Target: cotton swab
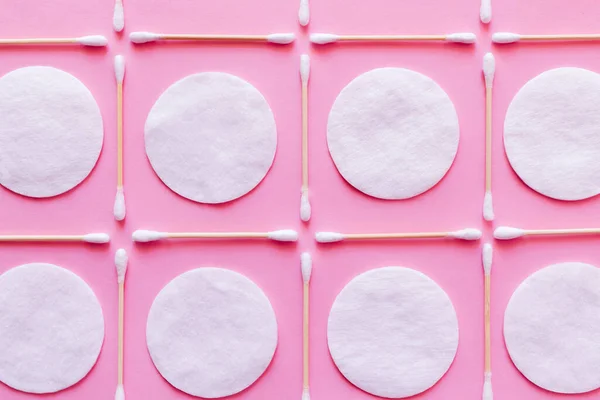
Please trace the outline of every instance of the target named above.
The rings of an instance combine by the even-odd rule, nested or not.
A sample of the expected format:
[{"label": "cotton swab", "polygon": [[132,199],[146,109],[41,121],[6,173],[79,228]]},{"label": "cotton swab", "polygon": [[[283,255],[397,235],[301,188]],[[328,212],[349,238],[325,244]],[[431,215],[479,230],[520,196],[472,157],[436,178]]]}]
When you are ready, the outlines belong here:
[{"label": "cotton swab", "polygon": [[331,243],[349,240],[369,240],[392,239],[419,239],[442,238],[446,238],[471,241],[480,239],[482,235],[482,232],[476,229],[470,228],[451,232],[428,232],[406,233],[384,233],[362,234],[349,234],[334,232],[317,232],[315,236],[316,241],[320,243]]},{"label": "cotton swab", "polygon": [[158,41],[223,41],[246,42],[266,42],[276,44],[289,44],[295,41],[294,33],[277,33],[266,35],[229,35],[207,34],[167,34],[147,32],[134,32],[130,34],[130,39],[133,43],[140,44]]},{"label": "cotton swab", "polygon": [[484,371],[483,400],[493,400],[492,384],[491,379],[492,375],[491,364],[491,275],[493,256],[493,249],[490,243],[486,243],[483,248],[482,256],[483,260],[484,276],[484,292],[485,298],[484,302],[485,324],[484,334],[485,340],[485,354]]},{"label": "cotton swab", "polygon": [[116,33],[117,32],[121,32],[124,28],[124,9],[122,0],[115,0],[115,3],[113,17],[113,27]]},{"label": "cotton swab", "polygon": [[302,184],[301,193],[300,214],[301,220],[307,222],[311,216],[311,208],[308,191],[308,86],[310,71],[310,59],[308,55],[305,54],[301,56],[300,71],[302,87],[301,92],[302,114]]},{"label": "cotton swab", "polygon": [[303,281],[303,387],[302,400],[310,400],[309,377],[309,312],[310,308],[309,293],[310,282],[312,270],[312,259],[309,253],[306,252],[301,254],[301,269]]},{"label": "cotton swab", "polygon": [[298,15],[299,22],[301,26],[307,26],[309,22],[310,18],[310,15],[309,0],[300,0],[300,3]]},{"label": "cotton swab", "polygon": [[480,14],[480,18],[481,22],[487,24],[491,21],[492,17],[492,9],[491,0],[481,0]]},{"label": "cotton swab", "polygon": [[525,236],[540,236],[563,235],[577,235],[596,234],[600,234],[600,228],[563,229],[528,230],[511,227],[502,226],[495,229],[494,233],[494,237],[499,240],[509,240],[519,238]]},{"label": "cotton swab", "polygon": [[315,44],[323,45],[337,42],[352,41],[442,41],[467,44],[472,44],[476,42],[476,35],[473,33],[456,33],[444,35],[341,35],[325,33],[315,33],[310,35],[310,41]]},{"label": "cotton swab", "polygon": [[104,36],[98,35],[92,35],[88,36],[84,36],[75,38],[36,38],[14,39],[0,39],[0,45],[50,45],[73,44],[77,44],[92,47],[103,47],[107,46],[108,42]]},{"label": "cotton swab", "polygon": [[0,242],[83,242],[95,244],[101,244],[108,243],[110,239],[109,235],[104,233],[91,233],[83,235],[0,235]]},{"label": "cotton swab", "polygon": [[589,41],[600,40],[600,34],[562,34],[540,35],[522,35],[517,33],[503,32],[493,33],[492,40],[493,42],[499,44],[508,44],[523,41]]},{"label": "cotton swab", "polygon": [[178,233],[162,232],[146,230],[136,230],[132,236],[133,241],[138,242],[149,242],[167,239],[265,239],[282,242],[294,242],[298,240],[298,232],[287,229],[268,232],[192,232]]},{"label": "cotton swab", "polygon": [[123,55],[116,55],[114,62],[115,75],[117,84],[117,150],[117,190],[113,210],[115,220],[122,221],[126,215],[126,210],[123,185],[123,83],[125,71],[125,63]]},{"label": "cotton swab", "polygon": [[123,249],[119,249],[115,254],[115,262],[119,294],[118,313],[118,382],[115,396],[115,400],[125,400],[123,380],[124,350],[124,286],[127,269],[128,259],[127,252]]},{"label": "cotton swab", "polygon": [[485,109],[486,121],[486,143],[485,190],[483,210],[483,216],[486,221],[494,221],[494,215],[492,195],[492,188],[491,186],[492,180],[492,102],[493,84],[495,72],[495,59],[492,53],[488,53],[484,56],[483,63],[483,71],[485,80],[486,92],[486,105]]}]

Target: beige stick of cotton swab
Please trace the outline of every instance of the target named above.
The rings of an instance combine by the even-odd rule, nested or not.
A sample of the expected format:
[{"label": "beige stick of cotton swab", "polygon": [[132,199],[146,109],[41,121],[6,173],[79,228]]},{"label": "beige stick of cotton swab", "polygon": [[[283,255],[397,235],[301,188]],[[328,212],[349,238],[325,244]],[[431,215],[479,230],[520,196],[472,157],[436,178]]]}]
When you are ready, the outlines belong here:
[{"label": "beige stick of cotton swab", "polygon": [[491,277],[493,253],[493,249],[491,244],[485,244],[483,248],[483,252],[482,256],[483,260],[484,276],[484,305],[485,320],[484,337],[485,342],[484,371],[483,400],[493,400],[492,383],[491,379],[492,375],[491,364]]},{"label": "beige stick of cotton swab", "polygon": [[488,53],[484,56],[483,63],[483,70],[486,90],[485,93],[486,102],[485,109],[486,128],[485,141],[486,145],[485,158],[485,191],[483,209],[483,215],[485,220],[490,221],[494,221],[494,215],[492,195],[492,104],[493,84],[495,73],[495,59],[492,53]]},{"label": "beige stick of cotton swab", "polygon": [[212,34],[168,34],[148,32],[134,32],[130,34],[131,42],[138,44],[160,41],[209,41],[232,42],[264,42],[285,45],[294,42],[296,36],[292,33],[277,33],[265,35],[234,35]]},{"label": "beige stick of cotton swab", "polygon": [[309,324],[310,296],[309,298],[310,290],[310,282],[312,270],[312,259],[309,253],[306,252],[301,254],[301,269],[303,281],[303,385],[302,400],[310,400],[309,371],[309,336]]},{"label": "beige stick of cotton swab", "polygon": [[295,230],[286,229],[277,231],[263,232],[164,232],[145,230],[137,230],[131,235],[134,242],[150,242],[168,239],[263,239],[281,242],[296,242],[298,239],[298,234]]},{"label": "beige stick of cotton swab", "polygon": [[466,44],[472,44],[476,42],[476,35],[473,33],[456,33],[441,35],[342,35],[327,33],[315,33],[310,35],[310,41],[314,44],[323,45],[338,42],[394,42],[417,41],[441,41]]},{"label": "beige stick of cotton swab", "polygon": [[124,400],[125,398],[123,379],[124,353],[124,287],[128,261],[128,257],[126,251],[123,249],[119,249],[115,254],[115,262],[117,277],[119,297],[118,306],[118,379],[115,400]]},{"label": "beige stick of cotton swab", "polygon": [[123,55],[116,55],[114,62],[115,73],[117,85],[117,188],[113,210],[115,220],[122,221],[126,215],[126,210],[123,183],[123,85],[125,70],[125,63]]},{"label": "beige stick of cotton swab", "polygon": [[310,71],[310,59],[308,55],[305,54],[301,56],[300,69],[301,81],[302,87],[301,91],[302,113],[302,185],[301,192],[300,215],[302,221],[309,221],[311,216],[311,205],[309,199],[308,176],[308,86]]}]

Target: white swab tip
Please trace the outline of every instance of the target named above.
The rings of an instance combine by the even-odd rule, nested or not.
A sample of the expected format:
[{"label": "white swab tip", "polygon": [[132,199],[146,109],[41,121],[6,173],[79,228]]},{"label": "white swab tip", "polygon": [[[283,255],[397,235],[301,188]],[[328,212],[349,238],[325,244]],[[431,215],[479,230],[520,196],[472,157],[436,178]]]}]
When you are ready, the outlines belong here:
[{"label": "white swab tip", "polygon": [[452,238],[471,241],[478,240],[482,237],[482,232],[479,230],[472,228],[468,228],[462,230],[451,232],[447,235]]},{"label": "white swab tip", "polygon": [[123,56],[121,55],[117,55],[114,60],[115,78],[116,76],[117,83],[123,83],[125,71],[125,61]]},{"label": "white swab tip", "polygon": [[498,32],[493,34],[492,38],[492,42],[501,44],[514,43],[519,41],[521,37],[519,34],[506,32]]},{"label": "white swab tip", "polygon": [[302,56],[301,54],[300,71],[301,79],[303,83],[308,83],[310,74],[310,59],[309,55],[305,54],[303,54]]},{"label": "white swab tip", "polygon": [[163,239],[167,237],[166,233],[154,231],[146,230],[137,230],[133,232],[132,237],[133,241],[138,242],[150,242],[159,240]]},{"label": "white swab tip", "polygon": [[147,32],[132,32],[129,37],[131,42],[138,44],[152,42],[160,39],[161,35],[155,33]]},{"label": "white swab tip", "polygon": [[492,13],[491,0],[482,0],[481,4],[480,13],[480,18],[481,22],[487,24],[491,21],[492,17]]},{"label": "white swab tip", "polygon": [[118,249],[115,254],[115,264],[117,272],[118,283],[122,283],[124,282],[127,269],[128,259],[128,255],[124,249]]},{"label": "white swab tip", "polygon": [[492,267],[493,253],[493,249],[491,244],[487,243],[485,244],[484,244],[482,253],[483,265],[485,275],[490,275]]},{"label": "white swab tip", "polygon": [[306,387],[304,390],[303,388],[302,399],[303,400],[310,400],[310,394],[308,389]]},{"label": "white swab tip", "polygon": [[499,240],[508,240],[518,238],[524,236],[525,232],[524,230],[517,228],[501,226],[495,229],[494,233],[494,237]]},{"label": "white swab tip", "polygon": [[309,0],[301,0],[298,15],[298,19],[301,26],[307,26],[309,22],[310,18]]},{"label": "white swab tip", "polygon": [[457,43],[470,44],[472,44],[476,42],[476,35],[473,33],[463,32],[465,33],[455,33],[446,35],[446,41]]},{"label": "white swab tip", "polygon": [[311,216],[311,207],[307,192],[303,192],[301,196],[300,213],[301,220],[305,222],[309,221]]},{"label": "white swab tip", "polygon": [[334,34],[318,33],[314,33],[310,35],[310,41],[315,44],[327,44],[336,42],[339,38],[339,36]]},{"label": "white swab tip", "polygon": [[303,282],[307,284],[310,280],[312,271],[312,259],[310,254],[306,252],[305,252],[301,254],[301,267]]},{"label": "white swab tip", "polygon": [[332,232],[316,232],[315,237],[316,241],[320,243],[329,243],[338,242],[344,240],[344,235],[340,233]]},{"label": "white swab tip", "polygon": [[123,385],[118,385],[117,388],[115,396],[115,400],[125,400],[125,395]]},{"label": "white swab tip", "polygon": [[113,27],[116,32],[121,32],[124,28],[124,9],[123,4],[121,0],[116,0],[114,9],[113,18]]},{"label": "white swab tip", "polygon": [[487,191],[484,196],[483,213],[484,219],[487,221],[493,221],[495,217],[493,208],[493,204],[492,193],[488,191]]},{"label": "white swab tip", "polygon": [[91,233],[83,236],[83,240],[88,243],[102,244],[107,243],[111,240],[108,234],[102,233]]},{"label": "white swab tip", "polygon": [[87,46],[99,47],[103,47],[107,45],[108,44],[108,40],[103,36],[99,35],[91,35],[89,36],[85,36],[77,38],[77,42],[80,44]]},{"label": "white swab tip", "polygon": [[267,36],[267,41],[271,43],[280,44],[289,44],[295,41],[295,34],[291,33],[274,33],[276,34],[271,34]]},{"label": "white swab tip", "polygon": [[493,395],[491,377],[492,373],[485,373],[484,381],[483,392],[482,400],[493,400]]},{"label": "white swab tip", "polygon": [[298,240],[298,234],[296,231],[292,230],[279,230],[277,231],[273,231],[268,233],[268,238],[272,240],[286,242],[294,242]]}]

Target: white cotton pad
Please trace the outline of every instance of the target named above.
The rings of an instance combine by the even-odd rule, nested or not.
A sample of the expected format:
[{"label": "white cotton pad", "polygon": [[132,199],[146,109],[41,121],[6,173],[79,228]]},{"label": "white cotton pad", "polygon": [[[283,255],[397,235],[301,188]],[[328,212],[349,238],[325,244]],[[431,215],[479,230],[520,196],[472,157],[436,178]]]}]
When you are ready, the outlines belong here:
[{"label": "white cotton pad", "polygon": [[433,280],[418,271],[400,267],[386,267],[369,271],[354,278],[338,295],[332,307],[328,323],[328,342],[331,355],[340,372],[352,383],[361,389],[376,396],[391,398],[405,398],[421,393],[431,387],[446,373],[453,361],[457,350],[459,333],[456,313],[448,296]]},{"label": "white cotton pad", "polygon": [[147,341],[149,352],[156,367],[163,377],[176,388],[194,396],[209,398],[225,397],[240,392],[255,382],[265,371],[273,358],[277,343],[277,323],[271,304],[261,289],[253,282],[239,273],[219,268],[202,268],[189,271],[177,277],[161,290],[152,306],[147,321]]},{"label": "white cotton pad", "polygon": [[529,276],[515,291],[507,306],[504,323],[504,337],[509,354],[513,362],[525,377],[538,386],[549,391],[569,394],[589,392],[600,387],[600,310],[600,270],[590,265],[576,262],[569,262],[549,266]]},{"label": "white cotton pad", "polygon": [[100,304],[90,287],[81,278],[69,271],[51,264],[35,263],[16,267],[0,275],[0,381],[13,388],[24,392],[35,393],[53,393],[74,385],[85,377],[97,361],[104,338],[104,321]]},{"label": "white cotton pad", "polygon": [[210,72],[191,75],[175,83],[162,94],[149,113],[145,127],[145,141],[148,158],[160,179],[172,190],[182,196],[201,203],[221,203],[237,199],[255,188],[266,175],[273,162],[277,145],[277,136],[274,116],[264,97],[254,86],[235,76],[226,73]]},{"label": "white cotton pad", "polygon": [[561,200],[580,200],[600,194],[600,101],[600,74],[578,68],[560,68],[547,71],[530,80],[517,94],[508,108],[504,129],[504,142],[507,156],[513,169],[525,183],[534,190],[546,196]]},{"label": "white cotton pad", "polygon": [[338,96],[329,115],[327,138],[330,153],[340,174],[353,186],[366,194],[383,199],[404,199],[416,196],[428,190],[441,180],[451,166],[457,151],[459,139],[459,124],[455,109],[447,94],[432,79],[411,70],[396,68],[381,68],[362,74],[345,87]]},{"label": "white cotton pad", "polygon": [[57,196],[75,187],[85,179],[94,167],[99,157],[103,141],[103,123],[99,108],[90,91],[75,77],[63,71],[50,67],[35,66],[17,69],[0,78],[0,184],[21,195],[38,198]]}]

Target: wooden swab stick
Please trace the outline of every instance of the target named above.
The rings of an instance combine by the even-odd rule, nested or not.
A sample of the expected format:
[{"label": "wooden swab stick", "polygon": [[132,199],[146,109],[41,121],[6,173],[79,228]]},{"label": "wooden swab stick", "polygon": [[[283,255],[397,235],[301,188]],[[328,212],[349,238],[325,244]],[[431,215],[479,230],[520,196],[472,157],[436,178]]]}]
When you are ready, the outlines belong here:
[{"label": "wooden swab stick", "polygon": [[487,53],[484,57],[483,64],[483,68],[486,90],[486,105],[485,109],[486,119],[486,133],[485,188],[485,192],[483,210],[484,219],[488,221],[493,221],[494,217],[492,194],[492,100],[493,84],[495,72],[495,59],[492,53]]},{"label": "wooden swab stick", "polygon": [[330,243],[348,240],[369,240],[392,239],[418,239],[441,238],[447,238],[472,241],[481,239],[482,232],[476,229],[468,228],[462,230],[450,232],[428,232],[406,233],[381,233],[359,234],[349,234],[334,232],[317,232],[315,236],[316,241],[320,243]]},{"label": "wooden swab stick", "polygon": [[307,26],[309,22],[310,18],[310,15],[309,0],[300,0],[300,3],[298,15],[298,19],[301,26]]},{"label": "wooden swab stick", "polygon": [[485,244],[483,248],[483,252],[482,256],[483,260],[484,276],[484,299],[485,327],[484,331],[485,347],[484,371],[483,400],[493,400],[492,384],[491,379],[492,375],[491,364],[491,276],[493,253],[493,249],[491,244]]},{"label": "wooden swab stick", "polygon": [[311,208],[308,191],[308,86],[310,71],[310,59],[308,55],[305,54],[301,56],[300,71],[302,87],[301,91],[302,113],[302,180],[301,197],[300,216],[302,221],[309,221],[311,216]]},{"label": "wooden swab stick", "polygon": [[0,235],[0,242],[84,242],[96,244],[101,244],[108,243],[110,239],[109,235],[104,233],[89,233],[91,234],[79,235]]},{"label": "wooden swab stick", "polygon": [[49,45],[72,44],[76,44],[93,47],[105,47],[108,42],[104,36],[98,35],[92,35],[90,36],[86,36],[74,38],[36,38],[14,39],[0,39],[0,45]]},{"label": "wooden swab stick", "polygon": [[494,233],[494,237],[499,240],[509,240],[519,238],[525,236],[540,236],[563,235],[577,235],[596,234],[600,234],[600,228],[591,228],[569,229],[555,229],[533,230],[528,230],[511,227],[502,226],[495,229]]},{"label": "wooden swab stick", "polygon": [[113,210],[115,220],[122,221],[126,215],[126,210],[123,183],[123,83],[125,71],[125,64],[124,57],[120,55],[116,55],[114,63],[115,73],[117,85],[117,145],[118,149],[117,154],[117,190]]},{"label": "wooden swab stick", "polygon": [[295,35],[292,33],[278,33],[266,35],[229,35],[207,34],[167,34],[147,32],[134,32],[130,34],[130,40],[134,43],[139,44],[160,41],[223,41],[246,42],[250,41],[257,42],[265,42],[277,44],[291,44],[295,39]]},{"label": "wooden swab stick", "polygon": [[600,40],[600,34],[561,34],[539,35],[523,35],[515,33],[504,32],[493,33],[492,40],[493,42],[499,44],[505,44],[514,43],[522,41],[591,41]]},{"label": "wooden swab stick", "polygon": [[128,260],[127,252],[123,249],[119,249],[115,254],[115,263],[117,274],[118,289],[119,293],[118,312],[118,382],[115,396],[115,400],[124,400],[125,398],[123,382],[124,348],[124,286]]},{"label": "wooden swab stick", "polygon": [[122,0],[115,0],[114,10],[113,17],[113,27],[116,33],[117,32],[121,32],[124,28],[124,9]]},{"label": "wooden swab stick", "polygon": [[442,41],[467,44],[472,44],[476,42],[476,35],[472,33],[456,33],[444,35],[342,35],[323,33],[315,33],[310,35],[310,39],[312,43],[321,45],[343,41]]},{"label": "wooden swab stick", "polygon": [[162,232],[146,230],[136,230],[132,236],[133,241],[138,242],[149,242],[167,239],[265,239],[283,242],[294,242],[298,240],[298,233],[293,230],[282,230],[267,232],[188,232],[180,233]]},{"label": "wooden swab stick", "polygon": [[309,297],[310,289],[309,291],[312,268],[312,259],[309,253],[304,252],[301,256],[301,269],[303,281],[303,387],[302,400],[310,400],[309,377],[309,319],[310,304]]}]

